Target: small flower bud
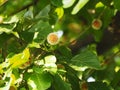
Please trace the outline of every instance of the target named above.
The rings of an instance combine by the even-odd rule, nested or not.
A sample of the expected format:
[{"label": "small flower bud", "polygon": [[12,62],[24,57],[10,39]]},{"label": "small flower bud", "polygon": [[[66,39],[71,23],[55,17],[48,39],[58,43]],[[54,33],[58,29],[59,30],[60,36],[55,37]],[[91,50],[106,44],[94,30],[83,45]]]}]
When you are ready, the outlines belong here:
[{"label": "small flower bud", "polygon": [[55,33],[51,33],[47,36],[47,40],[50,45],[54,45],[58,44],[59,40],[59,38],[57,34]]},{"label": "small flower bud", "polygon": [[100,29],[102,25],[102,21],[99,19],[94,19],[92,22],[92,28],[96,30],[99,30]]},{"label": "small flower bud", "polygon": [[56,31],[58,32],[53,32],[48,34],[47,38],[47,42],[51,45],[55,45],[59,43],[60,38],[63,34],[63,31]]}]

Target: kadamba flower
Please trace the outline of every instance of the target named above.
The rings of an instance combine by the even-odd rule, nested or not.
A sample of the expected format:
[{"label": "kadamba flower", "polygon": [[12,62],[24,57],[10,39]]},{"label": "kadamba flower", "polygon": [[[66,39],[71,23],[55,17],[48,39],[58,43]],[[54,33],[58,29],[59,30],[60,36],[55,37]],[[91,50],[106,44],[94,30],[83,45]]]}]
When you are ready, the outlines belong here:
[{"label": "kadamba flower", "polygon": [[102,26],[102,21],[99,19],[94,19],[92,22],[92,28],[96,30],[99,30]]},{"label": "kadamba flower", "polygon": [[47,37],[47,42],[51,45],[55,45],[59,43],[60,39],[63,34],[63,31],[60,30],[60,31],[49,33]]}]

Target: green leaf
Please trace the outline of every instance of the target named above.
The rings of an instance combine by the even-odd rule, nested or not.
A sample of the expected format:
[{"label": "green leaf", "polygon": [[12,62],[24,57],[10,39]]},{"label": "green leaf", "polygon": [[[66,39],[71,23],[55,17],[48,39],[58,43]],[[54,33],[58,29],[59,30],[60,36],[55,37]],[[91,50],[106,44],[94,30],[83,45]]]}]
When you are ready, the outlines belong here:
[{"label": "green leaf", "polygon": [[35,18],[38,19],[44,18],[48,18],[49,17],[48,13],[49,13],[51,7],[49,6],[51,5],[48,5],[40,11],[36,16]]},{"label": "green leaf", "polygon": [[[94,78],[97,74],[97,80],[107,80],[105,81],[110,82],[114,79],[115,75],[115,63],[113,63],[109,65],[105,68],[106,69],[100,70],[95,71],[95,73],[93,75]],[[105,66],[104,65],[104,67],[105,67]],[[104,75],[104,76],[103,77],[103,75]],[[112,77],[112,78],[111,79],[111,77]]]},{"label": "green leaf", "polygon": [[48,22],[46,22],[41,20],[39,21],[35,24],[29,29],[29,32],[39,32],[43,30],[46,30],[50,28],[51,30],[51,28]]},{"label": "green leaf", "polygon": [[71,59],[71,64],[75,66],[81,67],[85,67],[83,66],[88,67],[96,69],[100,69],[100,63],[97,56],[96,55],[96,54],[91,51],[87,50],[84,51],[79,54],[75,56]]},{"label": "green leaf", "polygon": [[120,69],[116,74],[115,72],[115,76],[111,82],[111,86],[115,88],[116,87],[117,87],[118,82],[119,84],[120,78]]},{"label": "green leaf", "polygon": [[63,81],[59,75],[57,73],[54,77],[54,83],[53,81],[55,90],[72,90],[71,85]]},{"label": "green leaf", "polygon": [[24,88],[20,88],[20,90],[26,90],[26,88],[22,87]]},{"label": "green leaf", "polygon": [[38,32],[37,36],[36,37],[34,40],[34,41],[39,43],[43,41],[47,38],[47,36],[51,31],[52,33],[52,29],[48,22],[45,22],[41,20],[39,22],[34,25],[33,26],[29,31],[30,32]]},{"label": "green leaf", "polygon": [[77,73],[79,72],[75,70],[67,64],[64,64],[66,71],[66,77],[71,85],[72,89],[73,90],[82,90],[80,88],[80,84],[79,79],[80,81],[79,76],[81,75]]},{"label": "green leaf", "polygon": [[71,13],[72,15],[73,13],[73,15],[78,13],[89,1],[90,0],[79,0],[75,7],[73,9]]},{"label": "green leaf", "polygon": [[109,27],[108,26],[112,20],[112,18],[115,14],[115,10],[110,8],[106,8],[103,13],[102,19],[103,23],[103,28]]},{"label": "green leaf", "polygon": [[0,47],[3,47],[4,43],[12,37],[12,35],[10,34],[2,33],[4,34],[0,34]]},{"label": "green leaf", "polygon": [[19,33],[20,38],[26,42],[28,42],[26,43],[32,42],[34,36],[34,32],[22,31],[24,32]]},{"label": "green leaf", "polygon": [[101,2],[105,5],[110,6],[110,5],[113,0],[101,0]]},{"label": "green leaf", "polygon": [[71,50],[68,48],[64,46],[61,46],[57,48],[56,53],[57,59],[61,61],[65,61],[69,62],[71,60],[72,56]]},{"label": "green leaf", "polygon": [[44,68],[43,67],[35,66],[34,65],[33,70],[34,72],[40,74],[44,72]]},{"label": "green leaf", "polygon": [[51,0],[51,3],[55,6],[59,7],[63,5],[62,2],[62,0]]},{"label": "green leaf", "polygon": [[39,74],[35,73],[33,74],[32,74],[28,80],[29,89],[32,90],[44,90],[48,89],[51,85],[51,78],[50,74],[46,73],[43,73]]},{"label": "green leaf", "polygon": [[28,10],[24,15],[24,18],[28,19],[30,19],[28,20],[33,19],[33,14],[32,10]]},{"label": "green leaf", "polygon": [[39,32],[48,28],[49,30],[50,26],[48,22],[40,21],[31,29],[35,29],[31,31],[35,32],[39,31]]},{"label": "green leaf", "polygon": [[76,76],[72,71],[71,73],[67,73],[67,77],[69,81],[71,84],[72,90],[80,90],[79,81],[78,77],[76,77]]},{"label": "green leaf", "polygon": [[103,34],[103,30],[94,30],[93,28],[91,29],[93,32],[94,38],[96,42],[100,42],[102,38]]},{"label": "green leaf", "polygon": [[120,10],[120,0],[113,0],[114,2],[114,7],[119,10]]},{"label": "green leaf", "polygon": [[[21,9],[24,7],[26,7],[26,6],[31,4],[33,1],[31,0],[24,1],[24,0],[15,1],[11,0],[13,1],[9,0],[11,1],[3,0],[7,2],[6,3],[0,7],[0,12],[3,12],[1,13],[7,16],[8,16],[12,15],[16,13]],[[6,7],[6,11],[5,9]]]},{"label": "green leaf", "polygon": [[91,90],[112,90],[106,83],[98,82],[91,82],[89,83],[88,84],[88,89]]}]

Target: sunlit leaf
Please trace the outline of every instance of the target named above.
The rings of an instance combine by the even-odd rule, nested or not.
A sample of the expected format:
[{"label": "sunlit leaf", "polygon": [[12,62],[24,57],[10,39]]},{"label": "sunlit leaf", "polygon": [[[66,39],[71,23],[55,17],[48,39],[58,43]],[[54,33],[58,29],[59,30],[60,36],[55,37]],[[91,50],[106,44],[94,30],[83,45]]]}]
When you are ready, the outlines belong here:
[{"label": "sunlit leaf", "polygon": [[8,33],[12,33],[12,31],[16,25],[17,24],[1,24],[0,27],[0,34],[4,33],[2,32]]},{"label": "sunlit leaf", "polygon": [[63,8],[68,8],[72,6],[75,2],[77,0],[62,0],[63,6]]},{"label": "sunlit leaf", "polygon": [[29,60],[30,54],[29,49],[27,48],[21,53],[17,54],[10,58],[8,60],[12,68],[15,68],[20,66]]},{"label": "sunlit leaf", "polygon": [[47,64],[56,63],[56,57],[53,55],[48,55],[50,56],[46,56],[45,59],[45,63]]},{"label": "sunlit leaf", "polygon": [[38,43],[33,42],[29,44],[28,47],[31,47],[40,48],[40,47],[39,43]]},{"label": "sunlit leaf", "polygon": [[46,73],[42,73],[40,74],[34,73],[33,76],[32,74],[28,80],[29,88],[31,90],[45,90],[49,88],[51,84],[51,78],[50,74]]},{"label": "sunlit leaf", "polygon": [[104,4],[100,2],[98,2],[95,7],[97,8],[105,6],[104,5]]},{"label": "sunlit leaf", "polygon": [[73,15],[78,13],[89,1],[90,0],[79,0],[75,7],[73,9],[71,13],[72,15],[73,13]]},{"label": "sunlit leaf", "polygon": [[55,73],[57,72],[57,65],[55,64],[56,62],[56,57],[52,55],[47,56],[45,58],[45,62],[44,66],[47,67],[44,69],[54,74]]}]

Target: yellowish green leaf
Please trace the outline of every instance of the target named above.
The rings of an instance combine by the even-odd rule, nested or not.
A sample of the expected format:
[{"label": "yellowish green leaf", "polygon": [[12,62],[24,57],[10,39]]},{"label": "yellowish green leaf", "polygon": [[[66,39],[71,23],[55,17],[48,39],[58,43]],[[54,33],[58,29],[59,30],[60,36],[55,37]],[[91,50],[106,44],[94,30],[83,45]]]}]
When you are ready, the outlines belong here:
[{"label": "yellowish green leaf", "polygon": [[97,8],[102,7],[105,5],[101,2],[98,2],[95,7]]},{"label": "yellowish green leaf", "polygon": [[63,17],[64,13],[64,11],[62,7],[59,7],[55,9],[55,11],[57,14],[59,19],[61,19]]},{"label": "yellowish green leaf", "polygon": [[9,60],[10,65],[13,65],[10,67],[15,68],[20,66],[29,60],[30,54],[29,49],[27,47],[23,52],[15,55],[11,58]]},{"label": "yellowish green leaf", "polygon": [[4,4],[7,0],[0,0],[0,6]]}]

